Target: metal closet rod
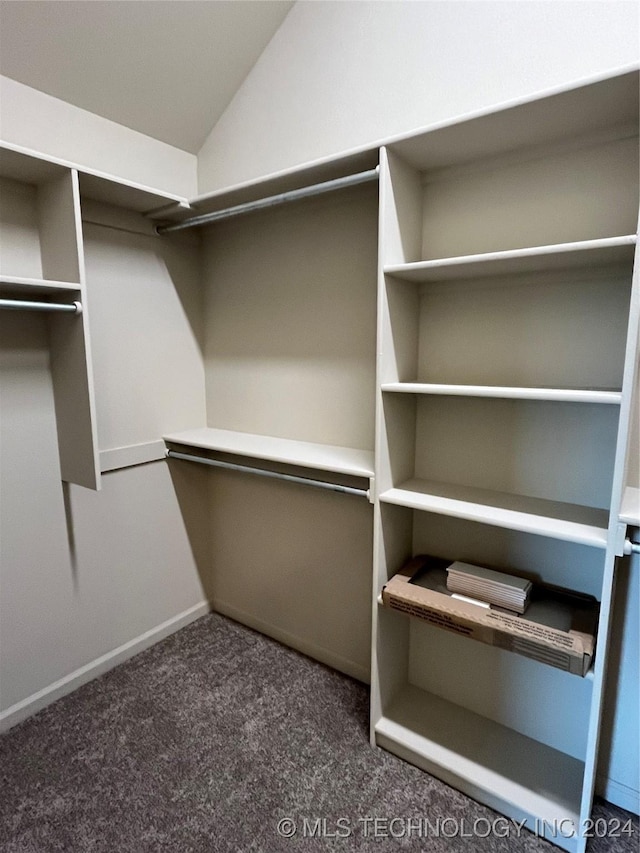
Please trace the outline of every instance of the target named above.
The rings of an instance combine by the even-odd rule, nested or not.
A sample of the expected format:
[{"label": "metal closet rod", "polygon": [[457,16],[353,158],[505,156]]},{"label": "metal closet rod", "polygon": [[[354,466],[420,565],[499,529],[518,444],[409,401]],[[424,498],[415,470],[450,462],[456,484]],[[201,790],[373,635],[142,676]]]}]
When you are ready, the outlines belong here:
[{"label": "metal closet rod", "polygon": [[250,474],[321,488],[327,490],[369,498],[368,490],[349,487],[333,483],[247,466],[211,459],[204,457],[168,450],[166,454],[168,458],[177,459]]},{"label": "metal closet rod", "polygon": [[20,310],[63,313],[64,312],[78,314],[82,313],[82,306],[80,302],[76,301],[72,303],[63,303],[41,302],[12,299],[0,299],[0,309],[11,310]]},{"label": "metal closet rod", "polygon": [[379,165],[373,169],[267,197],[187,219],[176,223],[156,226],[156,231],[159,235],[207,224],[220,220],[322,194],[347,187],[375,180],[379,178]]}]

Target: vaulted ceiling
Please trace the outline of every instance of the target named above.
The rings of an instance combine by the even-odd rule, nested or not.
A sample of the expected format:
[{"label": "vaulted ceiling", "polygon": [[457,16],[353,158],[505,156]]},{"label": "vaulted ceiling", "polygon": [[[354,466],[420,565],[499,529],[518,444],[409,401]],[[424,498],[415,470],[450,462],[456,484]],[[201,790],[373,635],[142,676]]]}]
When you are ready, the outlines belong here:
[{"label": "vaulted ceiling", "polygon": [[0,74],[190,152],[196,153],[293,5],[289,0],[28,0],[0,0]]}]

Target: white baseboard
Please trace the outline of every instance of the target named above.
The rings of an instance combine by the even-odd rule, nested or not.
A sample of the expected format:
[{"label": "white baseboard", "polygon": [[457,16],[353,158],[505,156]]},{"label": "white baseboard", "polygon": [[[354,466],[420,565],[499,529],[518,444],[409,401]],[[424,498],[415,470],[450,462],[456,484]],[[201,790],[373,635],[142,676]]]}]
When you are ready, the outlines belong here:
[{"label": "white baseboard", "polygon": [[597,778],[596,791],[602,798],[609,802],[637,815],[640,815],[640,791],[609,778],[598,776]]},{"label": "white baseboard", "polygon": [[370,673],[369,669],[316,644],[305,641],[298,637],[280,629],[218,599],[212,599],[211,604],[212,610],[226,616],[259,632],[324,664],[366,684],[370,684]]},{"label": "white baseboard", "polygon": [[0,733],[6,731],[44,708],[58,699],[72,692],[81,686],[129,659],[211,611],[211,607],[208,602],[201,602],[108,653],[98,658],[23,700],[17,703],[0,713]]}]

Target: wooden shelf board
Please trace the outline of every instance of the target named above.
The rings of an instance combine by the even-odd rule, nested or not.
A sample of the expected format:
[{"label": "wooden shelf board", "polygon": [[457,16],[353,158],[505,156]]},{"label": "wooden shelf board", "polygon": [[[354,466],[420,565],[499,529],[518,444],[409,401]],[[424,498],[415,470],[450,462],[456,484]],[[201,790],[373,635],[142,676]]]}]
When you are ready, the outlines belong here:
[{"label": "wooden shelf board", "polygon": [[377,744],[424,769],[471,796],[516,819],[528,819],[530,827],[534,820],[554,822],[571,819],[578,828],[584,764],[578,760],[493,721],[408,684],[397,696],[375,726]]},{"label": "wooden shelf board", "polygon": [[106,175],[80,170],[79,175],[81,197],[104,202],[142,213],[171,204],[175,204],[177,209],[186,204],[186,200],[182,197],[156,190],[152,188]]},{"label": "wooden shelf board", "polygon": [[200,428],[164,435],[164,441],[169,444],[176,444],[292,465],[355,476],[369,478],[373,476],[373,452],[360,449],[312,443],[214,428]]},{"label": "wooden shelf board", "polygon": [[386,266],[384,272],[400,279],[415,282],[437,282],[513,274],[599,267],[632,263],[636,238],[635,234],[616,237],[477,254]]},{"label": "wooden shelf board", "polygon": [[619,518],[621,521],[634,526],[640,526],[640,488],[636,487],[626,487],[623,495]]},{"label": "wooden shelf board", "polygon": [[50,294],[79,291],[81,287],[80,283],[75,283],[23,277],[0,275],[0,292],[24,295],[32,294],[37,295]]},{"label": "wooden shelf board", "polygon": [[478,488],[443,483],[418,479],[412,479],[379,495],[382,502],[488,524],[499,527],[532,533],[600,548],[606,548],[608,513],[604,510]]},{"label": "wooden shelf board", "polygon": [[568,402],[606,404],[620,405],[622,395],[619,391],[571,388],[525,387],[421,383],[386,383],[381,386],[382,392],[434,395],[514,399]]},{"label": "wooden shelf board", "polygon": [[186,203],[186,199],[180,196],[150,187],[105,173],[85,168],[74,163],[43,155],[37,152],[4,142],[0,147],[0,175],[35,185],[44,183],[59,175],[72,169],[78,170],[81,193],[84,197],[106,202],[140,212],[170,204],[180,205]]}]

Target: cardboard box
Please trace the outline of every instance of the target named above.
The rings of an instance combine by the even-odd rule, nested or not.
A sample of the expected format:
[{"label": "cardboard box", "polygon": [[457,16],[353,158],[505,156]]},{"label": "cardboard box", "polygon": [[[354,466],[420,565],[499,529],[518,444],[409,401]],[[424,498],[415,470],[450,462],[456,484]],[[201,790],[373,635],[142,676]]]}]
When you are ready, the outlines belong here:
[{"label": "cardboard box", "polygon": [[594,653],[599,609],[599,603],[592,597],[540,584],[534,584],[531,602],[522,616],[493,606],[489,608],[453,598],[446,586],[446,568],[452,561],[421,555],[412,559],[383,586],[382,597],[385,606],[422,619],[431,624],[457,634],[525,656],[583,677],[590,668]]}]

